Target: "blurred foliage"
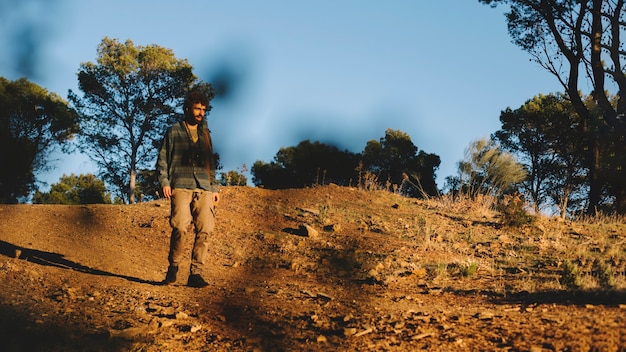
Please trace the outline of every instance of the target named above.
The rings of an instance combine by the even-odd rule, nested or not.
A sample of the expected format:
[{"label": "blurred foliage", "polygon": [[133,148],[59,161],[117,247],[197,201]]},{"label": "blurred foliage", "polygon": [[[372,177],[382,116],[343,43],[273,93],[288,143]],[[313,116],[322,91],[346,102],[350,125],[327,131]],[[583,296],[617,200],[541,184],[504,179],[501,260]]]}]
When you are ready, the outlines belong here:
[{"label": "blurred foliage", "polygon": [[155,200],[161,197],[161,187],[158,178],[157,171],[153,169],[142,169],[137,172],[137,181],[135,191],[135,197],[139,202]]}]

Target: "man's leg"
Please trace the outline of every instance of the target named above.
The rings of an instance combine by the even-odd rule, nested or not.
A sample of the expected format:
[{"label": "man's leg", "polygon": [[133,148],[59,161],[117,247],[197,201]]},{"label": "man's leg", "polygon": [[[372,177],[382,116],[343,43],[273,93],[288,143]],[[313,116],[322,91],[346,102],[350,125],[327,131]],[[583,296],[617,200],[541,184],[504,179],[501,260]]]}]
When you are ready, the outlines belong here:
[{"label": "man's leg", "polygon": [[172,283],[176,281],[176,276],[182,256],[183,244],[182,237],[188,232],[192,218],[190,210],[190,204],[192,200],[192,191],[181,189],[174,189],[171,198],[171,211],[170,224],[172,227],[172,231],[170,241],[170,248],[168,257],[169,265],[168,272],[164,283]]},{"label": "man's leg", "polygon": [[[194,222],[195,238],[192,253],[190,273],[190,285],[195,286],[207,286],[201,277],[208,251],[209,243],[208,239],[215,226],[215,217],[212,193],[205,191],[199,191],[194,193],[191,209]],[[197,280],[194,284],[193,280]]]}]

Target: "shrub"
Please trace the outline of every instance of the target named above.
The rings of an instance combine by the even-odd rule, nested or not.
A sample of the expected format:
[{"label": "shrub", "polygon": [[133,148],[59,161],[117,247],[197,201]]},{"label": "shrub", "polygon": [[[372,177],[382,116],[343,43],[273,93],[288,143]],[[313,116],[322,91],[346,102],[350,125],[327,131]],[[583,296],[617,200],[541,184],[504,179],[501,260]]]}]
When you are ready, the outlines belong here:
[{"label": "shrub", "polygon": [[512,195],[505,195],[496,208],[501,214],[502,223],[507,226],[518,227],[529,224],[533,222],[533,217],[529,214],[524,206],[525,202],[520,194],[518,193]]},{"label": "shrub", "polygon": [[569,288],[578,288],[581,286],[580,275],[579,269],[577,265],[568,260],[564,262],[562,271],[561,272],[561,284]]}]

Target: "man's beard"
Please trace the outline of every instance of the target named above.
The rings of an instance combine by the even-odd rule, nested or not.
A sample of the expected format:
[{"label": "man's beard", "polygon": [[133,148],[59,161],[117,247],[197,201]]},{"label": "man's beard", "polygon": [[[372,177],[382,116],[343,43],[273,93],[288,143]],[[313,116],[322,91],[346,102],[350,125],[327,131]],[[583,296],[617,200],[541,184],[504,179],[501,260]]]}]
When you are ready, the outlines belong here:
[{"label": "man's beard", "polygon": [[200,122],[193,116],[188,116],[185,120],[188,125],[193,125],[191,126],[198,125]]}]

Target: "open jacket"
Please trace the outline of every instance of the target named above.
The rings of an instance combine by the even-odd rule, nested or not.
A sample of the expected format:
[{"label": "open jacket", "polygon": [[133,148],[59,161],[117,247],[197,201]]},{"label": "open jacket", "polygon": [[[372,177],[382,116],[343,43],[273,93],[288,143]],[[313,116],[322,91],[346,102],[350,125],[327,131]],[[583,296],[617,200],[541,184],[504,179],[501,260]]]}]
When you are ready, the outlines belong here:
[{"label": "open jacket", "polygon": [[193,144],[190,134],[182,120],[168,128],[160,148],[156,166],[159,182],[162,187],[169,186],[173,189],[177,188],[192,189],[200,188],[208,191],[217,192],[216,171],[215,158],[213,152],[211,137],[205,121],[198,125],[198,141]]}]

